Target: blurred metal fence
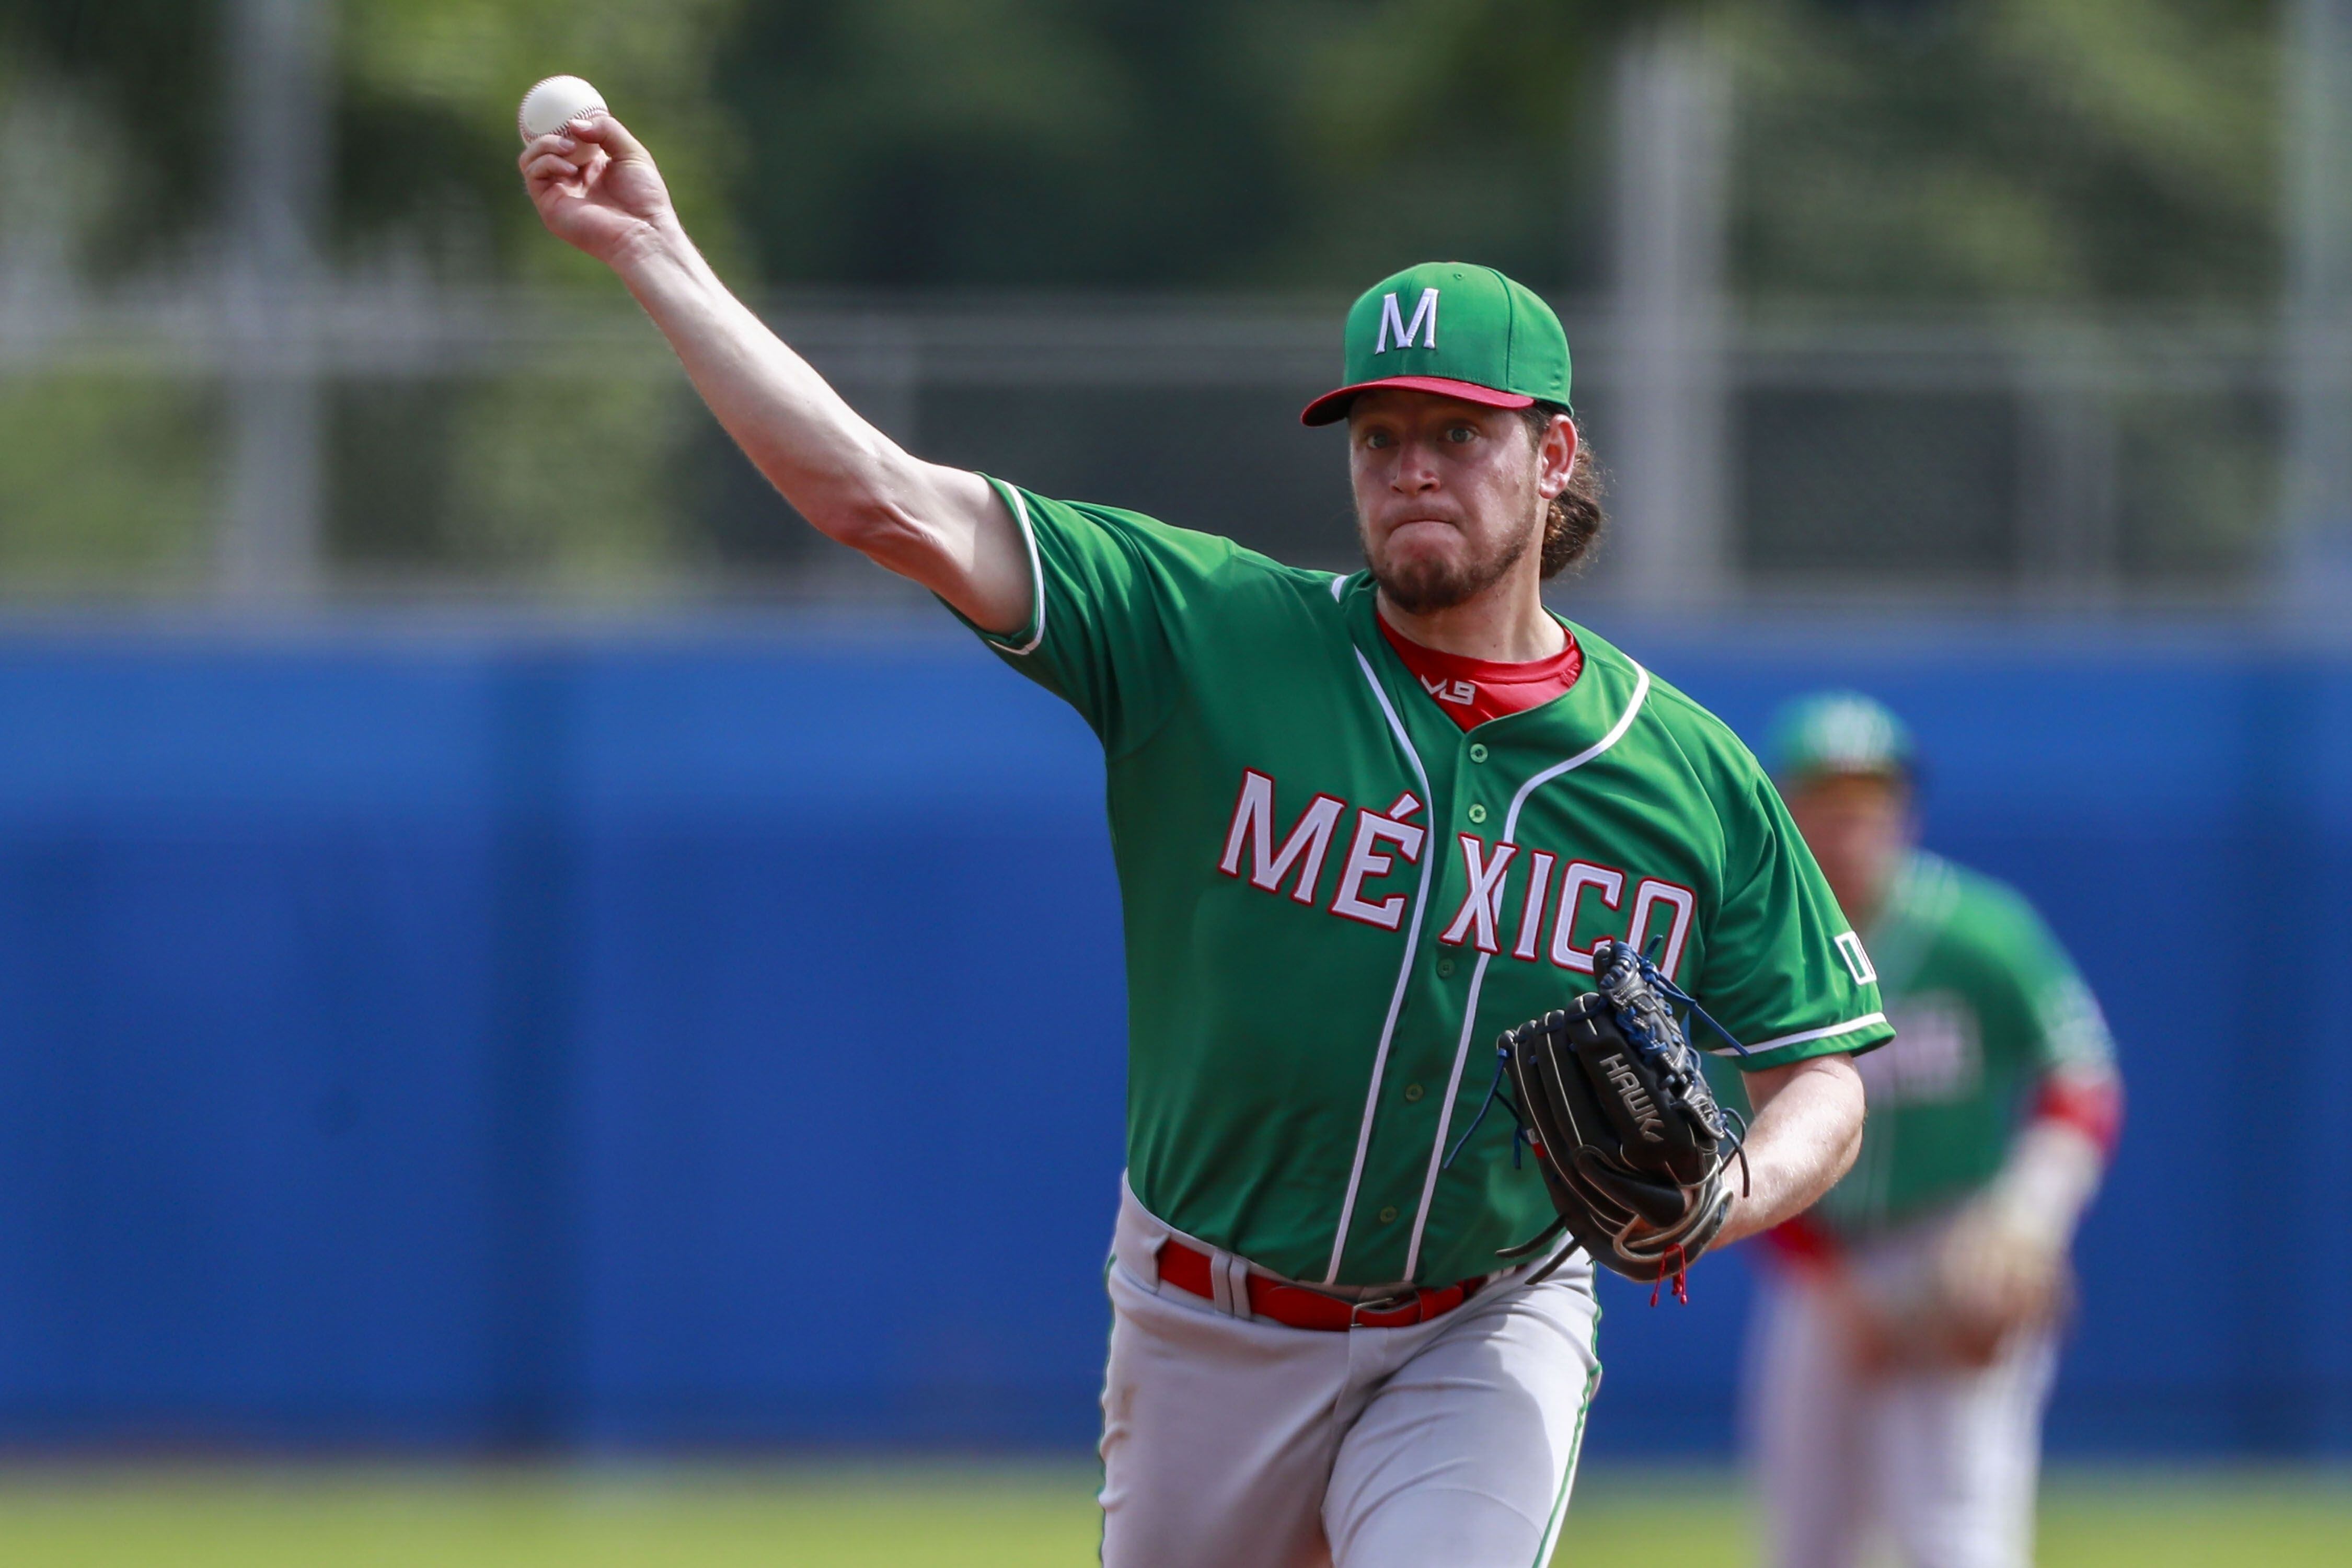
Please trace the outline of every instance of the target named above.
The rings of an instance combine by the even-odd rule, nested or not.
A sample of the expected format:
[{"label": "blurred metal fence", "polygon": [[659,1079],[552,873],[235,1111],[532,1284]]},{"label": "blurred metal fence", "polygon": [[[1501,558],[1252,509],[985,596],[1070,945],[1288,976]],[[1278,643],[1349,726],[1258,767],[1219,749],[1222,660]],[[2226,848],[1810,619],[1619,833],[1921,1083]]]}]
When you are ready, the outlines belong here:
[{"label": "blurred metal fence", "polygon": [[[2167,603],[2321,606],[2352,590],[2352,0],[2296,0],[2283,45],[2293,264],[2275,315],[1968,313],[1905,319],[1732,304],[1726,239],[1738,107],[1732,58],[1699,12],[1682,8],[1633,27],[1619,41],[1612,103],[1612,294],[1568,310],[1580,413],[1615,485],[1619,530],[1582,593],[1650,607],[1785,600],[1938,600],[2067,609]],[[697,406],[664,347],[617,289],[449,291],[394,265],[336,274],[320,255],[336,8],[310,0],[231,0],[225,94],[235,106],[222,223],[161,293],[89,296],[70,258],[85,110],[33,81],[9,112],[16,160],[0,226],[0,598],[146,595],[299,604],[327,594],[634,599],[898,592],[798,528]],[[1295,408],[1330,382],[1342,300],[1038,298],[962,300],[798,295],[770,300],[769,317],[877,422],[921,452],[1062,494],[1122,503],[1310,563],[1344,566],[1357,555],[1338,437],[1297,427]]]},{"label": "blurred metal fence", "polygon": [[[701,413],[657,334],[622,299],[508,291],[451,293],[394,277],[279,300],[266,338],[213,292],[109,299],[0,287],[0,589],[14,595],[240,593],[273,581],[289,592],[645,596],[883,591],[877,577],[806,536]],[[1723,526],[1681,536],[1674,561],[1648,563],[1652,600],[1686,565],[1691,590],[1743,599],[1923,597],[2057,606],[2164,601],[2241,605],[2273,591],[2286,360],[2276,321],[2248,318],[1987,315],[1894,320],[1801,311],[1728,318],[1707,357],[1722,436],[1680,448],[1675,426],[1637,433],[1640,325],[1607,310],[1570,310],[1580,410],[1626,516],[1642,517],[1645,486],[1726,497]],[[1297,426],[1295,410],[1335,374],[1338,302],[1056,298],[971,301],[786,297],[769,301],[768,317],[879,424],[929,456],[1232,535],[1289,560],[1340,567],[1356,558],[1339,438]],[[282,528],[257,537],[301,558],[275,574],[226,524],[236,501],[227,389],[258,376],[307,387],[321,477],[311,539]],[[1622,540],[1587,591],[1628,595]],[[1696,488],[1668,466],[1709,460],[1722,470]]]}]

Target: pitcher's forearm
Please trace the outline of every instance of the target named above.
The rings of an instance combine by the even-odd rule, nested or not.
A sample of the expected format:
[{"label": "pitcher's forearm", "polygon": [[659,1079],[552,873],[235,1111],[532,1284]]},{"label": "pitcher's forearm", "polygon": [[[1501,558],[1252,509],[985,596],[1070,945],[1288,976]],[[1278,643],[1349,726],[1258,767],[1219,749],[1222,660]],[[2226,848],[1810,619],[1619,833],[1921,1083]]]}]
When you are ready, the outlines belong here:
[{"label": "pitcher's forearm", "polygon": [[867,422],[725,286],[682,230],[670,223],[648,231],[646,239],[614,259],[614,270],[670,343],[704,401],[757,468],[819,531],[853,544],[874,509],[913,499],[915,460]]},{"label": "pitcher's forearm", "polygon": [[774,487],[820,531],[938,594],[985,630],[1010,633],[1024,624],[1044,590],[1032,579],[1026,541],[984,480],[975,474],[921,462],[863,418],[727,289],[683,230],[652,155],[622,123],[600,107],[527,143],[518,162],[528,192],[549,231],[614,268],[671,344],[698,392],[734,440]]},{"label": "pitcher's forearm", "polygon": [[1726,1174],[1734,1193],[1733,1207],[1717,1245],[1725,1245],[1791,1219],[1819,1199],[1851,1166],[1859,1150],[1864,1122],[1864,1095],[1859,1075],[1844,1056],[1820,1058],[1749,1076],[1748,1085],[1759,1105],[1747,1142],[1748,1171],[1744,1197],[1738,1163]]},{"label": "pitcher's forearm", "polygon": [[1026,554],[1010,519],[978,475],[918,460],[861,416],[725,286],[682,230],[672,222],[656,226],[614,258],[614,268],[667,340],[714,416],[763,475],[817,531],[931,590],[988,630],[1013,631],[1026,619],[1031,601]]}]

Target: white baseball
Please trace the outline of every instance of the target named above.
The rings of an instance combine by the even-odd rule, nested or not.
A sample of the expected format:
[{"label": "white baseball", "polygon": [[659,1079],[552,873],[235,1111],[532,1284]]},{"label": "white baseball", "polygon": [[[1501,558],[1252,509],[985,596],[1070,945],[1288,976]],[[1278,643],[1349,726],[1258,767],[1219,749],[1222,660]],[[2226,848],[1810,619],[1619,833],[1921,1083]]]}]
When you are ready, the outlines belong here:
[{"label": "white baseball", "polygon": [[538,82],[523,98],[518,110],[518,129],[524,143],[562,130],[570,121],[592,111],[607,109],[599,91],[585,80],[573,76],[559,75]]}]

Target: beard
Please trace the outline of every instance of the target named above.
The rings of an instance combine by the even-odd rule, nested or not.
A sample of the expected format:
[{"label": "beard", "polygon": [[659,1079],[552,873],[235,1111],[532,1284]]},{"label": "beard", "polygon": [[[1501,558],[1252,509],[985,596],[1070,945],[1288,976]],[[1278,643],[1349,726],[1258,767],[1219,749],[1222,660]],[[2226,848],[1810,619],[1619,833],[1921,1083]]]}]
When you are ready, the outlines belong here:
[{"label": "beard", "polygon": [[1485,552],[1447,560],[1426,558],[1408,563],[1383,561],[1365,539],[1364,555],[1373,579],[1391,603],[1408,614],[1422,615],[1455,608],[1486,592],[1516,567],[1541,531],[1534,522],[1500,542]]}]

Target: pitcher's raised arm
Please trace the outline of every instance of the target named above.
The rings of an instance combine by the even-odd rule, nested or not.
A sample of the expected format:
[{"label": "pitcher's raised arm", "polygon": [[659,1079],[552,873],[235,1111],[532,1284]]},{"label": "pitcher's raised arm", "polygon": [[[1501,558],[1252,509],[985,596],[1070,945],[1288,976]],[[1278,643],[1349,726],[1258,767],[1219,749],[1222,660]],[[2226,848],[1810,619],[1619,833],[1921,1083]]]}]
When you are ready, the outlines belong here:
[{"label": "pitcher's raised arm", "polygon": [[725,428],[775,488],[820,531],[937,594],[982,628],[1012,633],[1027,620],[1034,599],[1026,549],[1012,517],[978,474],[921,461],[862,417],[725,286],[686,235],[652,156],[617,119],[597,110],[528,143],[520,162],[528,192],[549,231],[612,268],[670,342],[698,390]]}]

